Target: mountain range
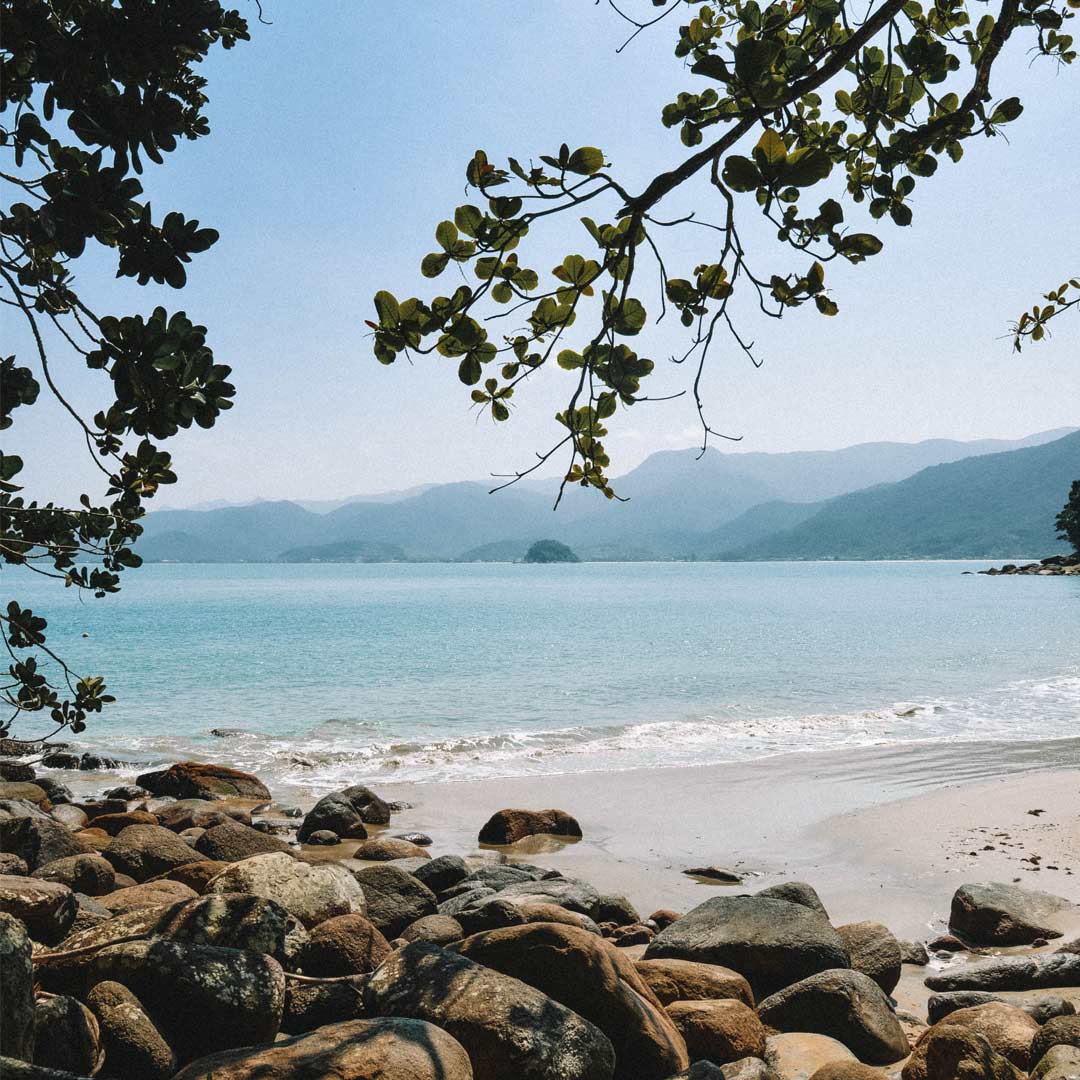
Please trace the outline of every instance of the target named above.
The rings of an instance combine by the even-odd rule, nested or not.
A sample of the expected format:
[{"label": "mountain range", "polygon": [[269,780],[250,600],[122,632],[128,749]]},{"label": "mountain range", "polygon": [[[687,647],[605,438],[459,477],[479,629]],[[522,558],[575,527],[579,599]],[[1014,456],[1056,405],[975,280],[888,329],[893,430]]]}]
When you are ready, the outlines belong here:
[{"label": "mountain range", "polygon": [[520,559],[535,540],[549,537],[570,545],[583,559],[827,559],[1037,557],[1058,549],[1052,520],[1080,471],[1080,430],[1058,429],[1021,439],[862,444],[839,450],[771,454],[671,451],[655,453],[614,485],[627,502],[610,502],[575,486],[553,514],[553,484],[514,487],[490,496],[486,485],[462,482],[321,503],[257,501],[246,505],[156,512],[147,516],[136,550],[148,561],[209,562],[341,562],[421,560],[508,561]]}]

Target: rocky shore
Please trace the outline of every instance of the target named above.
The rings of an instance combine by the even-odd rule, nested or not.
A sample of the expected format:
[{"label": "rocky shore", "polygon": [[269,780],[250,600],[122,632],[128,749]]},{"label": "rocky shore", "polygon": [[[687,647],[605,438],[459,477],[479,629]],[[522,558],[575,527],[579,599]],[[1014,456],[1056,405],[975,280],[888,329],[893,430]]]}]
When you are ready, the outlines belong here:
[{"label": "rocky shore", "polygon": [[408,809],[359,784],[325,796],[306,812],[276,803],[258,777],[222,766],[188,762],[138,776],[137,783],[78,797],[23,762],[5,759],[0,771],[0,1076],[41,1080],[99,1077],[103,1080],[492,1080],[496,1078],[572,1080],[842,1080],[1063,1079],[1080,1076],[1080,907],[1065,898],[1007,883],[969,881],[954,890],[948,922],[924,941],[900,941],[879,921],[834,924],[812,885],[792,880],[748,893],[746,883],[714,884],[709,898],[686,911],[637,909],[633,900],[544,864],[544,843],[574,843],[583,831],[567,810],[503,808],[475,821],[475,845],[456,853],[435,851],[429,836],[393,825]]},{"label": "rocky shore", "polygon": [[1047,576],[1080,575],[1080,554],[1070,556],[1066,555],[1051,556],[1036,562],[1024,564],[1006,564],[1001,567],[993,567],[976,573],[989,576],[1010,575],[1028,575]]}]

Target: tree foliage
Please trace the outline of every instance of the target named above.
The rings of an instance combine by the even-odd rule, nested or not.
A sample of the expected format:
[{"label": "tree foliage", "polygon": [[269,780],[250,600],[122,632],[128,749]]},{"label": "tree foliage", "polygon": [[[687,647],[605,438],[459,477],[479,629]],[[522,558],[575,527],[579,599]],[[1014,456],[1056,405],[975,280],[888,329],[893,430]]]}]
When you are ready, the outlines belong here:
[{"label": "tree foliage", "polygon": [[[880,225],[911,226],[913,193],[940,170],[960,162],[969,139],[996,136],[1023,111],[1018,96],[990,89],[993,68],[1006,48],[1070,65],[1076,56],[1066,24],[1080,0],[1004,0],[990,12],[970,0],[875,0],[868,6],[843,0],[726,0],[698,6],[687,0],[652,0],[662,10],[649,20],[634,20],[630,38],[681,15],[673,51],[692,76],[686,90],[661,107],[660,118],[689,151],[637,192],[629,190],[599,147],[564,145],[529,160],[495,161],[478,149],[464,170],[471,199],[435,228],[436,249],[423,257],[420,273],[435,279],[450,267],[470,270],[476,284],[459,284],[450,295],[400,300],[386,290],[375,296],[374,353],[386,365],[402,354],[438,354],[454,361],[474,405],[505,422],[525,383],[544,367],[569,372],[567,405],[555,416],[564,433],[534,464],[505,478],[511,484],[564,449],[569,461],[559,494],[570,482],[614,496],[603,438],[620,412],[648,398],[642,387],[657,364],[636,345],[643,328],[672,311],[687,330],[686,350],[673,362],[687,365],[705,445],[715,432],[704,416],[701,373],[718,334],[757,364],[752,344],[740,332],[730,300],[742,294],[775,319],[800,306],[833,317],[839,307],[826,282],[830,262],[862,263],[883,250]],[[556,217],[581,214],[582,246],[545,274],[524,254],[530,237]],[[699,265],[668,269],[663,253],[665,229],[710,229],[715,253]],[[764,269],[742,241],[741,225],[747,210],[764,215],[787,254],[783,265]],[[709,179],[714,198],[690,214],[664,219],[665,200],[695,177]],[[1018,321],[1015,339],[1042,337],[1045,320],[1067,300],[1062,296]],[[491,322],[517,319],[518,327],[497,335]],[[659,294],[648,291],[659,272]]]},{"label": "tree foliage", "polygon": [[529,548],[524,557],[524,563],[575,563],[580,561],[576,553],[567,545],[552,539],[535,541]]},{"label": "tree foliage", "polygon": [[1056,519],[1055,523],[1060,537],[1071,543],[1077,553],[1080,554],[1080,479],[1072,482],[1068,500]]},{"label": "tree foliage", "polygon": [[[181,312],[157,307],[149,314],[96,314],[76,287],[73,265],[92,243],[115,250],[118,276],[182,288],[192,256],[213,246],[219,234],[178,211],[155,214],[140,182],[145,160],[159,165],[182,141],[207,135],[205,82],[196,67],[216,43],[227,49],[249,36],[245,19],[210,0],[13,0],[5,3],[1,44],[0,151],[8,157],[0,178],[8,196],[0,204],[0,300],[27,326],[33,352],[28,366],[12,355],[0,360],[0,428],[11,428],[18,409],[34,405],[44,384],[71,416],[103,478],[105,503],[84,493],[77,508],[59,506],[20,494],[21,458],[7,453],[0,464],[0,557],[99,597],[118,590],[121,572],[140,565],[132,549],[146,500],[175,479],[169,454],[159,445],[185,427],[210,427],[231,402],[230,368],[216,362],[202,328]],[[45,643],[46,619],[12,599],[0,613],[11,678],[1,691],[12,712],[0,720],[0,736],[21,712],[47,717],[59,729],[82,730],[88,715],[112,700],[101,676],[78,676]],[[63,394],[55,350],[106,376],[109,404],[90,419],[82,417]]]}]

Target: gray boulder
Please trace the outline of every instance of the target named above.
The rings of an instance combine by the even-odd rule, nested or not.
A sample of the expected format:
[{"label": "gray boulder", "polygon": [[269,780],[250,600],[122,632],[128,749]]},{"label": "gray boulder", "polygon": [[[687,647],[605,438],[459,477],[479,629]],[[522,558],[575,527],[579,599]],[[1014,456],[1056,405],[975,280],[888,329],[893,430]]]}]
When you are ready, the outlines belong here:
[{"label": "gray boulder", "polygon": [[989,992],[968,990],[934,994],[928,999],[927,1012],[929,1024],[934,1024],[956,1011],[994,1002],[1012,1004],[1022,1009],[1040,1024],[1044,1024],[1049,1020],[1058,1016],[1074,1015],[1076,1011],[1072,1002],[1060,997],[1049,996],[1030,1001],[1017,1000],[1011,1001]]},{"label": "gray boulder", "polygon": [[1067,1015],[1054,1018],[1045,1023],[1034,1036],[1030,1049],[1030,1063],[1036,1065],[1052,1046],[1066,1045],[1080,1050],[1080,1016]]},{"label": "gray boulder", "polygon": [[496,896],[498,891],[490,887],[482,886],[476,886],[441,901],[438,905],[439,914],[455,916],[462,912],[478,905],[480,901]]},{"label": "gray boulder", "polygon": [[1080,1075],[1080,1049],[1072,1046],[1060,1044],[1052,1047],[1045,1053],[1030,1073],[1031,1080],[1076,1080]]},{"label": "gray boulder", "polygon": [[877,983],[886,994],[891,994],[897,985],[901,976],[902,955],[899,943],[889,929],[880,923],[867,921],[837,926],[837,932],[850,954],[852,968],[867,975]]},{"label": "gray boulder", "polygon": [[118,872],[126,874],[138,882],[144,882],[153,877],[164,874],[182,865],[199,861],[199,855],[175,833],[159,825],[133,824],[122,829],[105,848],[102,853]]},{"label": "gray boulder", "polygon": [[645,959],[673,958],[715,964],[733,969],[748,979],[757,1000],[821,971],[850,967],[850,957],[839,935],[820,914],[802,905],[783,900],[758,896],[711,897],[660,932],[647,946]]},{"label": "gray boulder", "polygon": [[34,1043],[34,975],[32,961],[32,946],[24,926],[12,915],[0,912],[0,1034],[3,1040],[3,1052],[6,1057],[26,1061],[32,1060]]},{"label": "gray boulder", "polygon": [[62,1070],[79,1075],[98,1073],[105,1058],[97,1019],[91,1011],[74,997],[60,995],[38,998],[34,1014],[35,1038],[34,1063],[51,1069]]},{"label": "gray boulder", "polygon": [[1053,938],[1063,936],[1055,924],[1055,917],[1077,907],[1068,901],[1048,893],[1020,888],[1014,885],[991,882],[962,885],[952,899],[949,927],[952,932],[972,943],[980,945],[1016,945],[1029,944],[1039,938]]},{"label": "gray boulder", "polygon": [[600,903],[600,894],[589,882],[574,878],[558,877],[547,879],[519,882],[499,890],[499,896],[504,899],[519,898],[534,902],[549,902],[595,919]]},{"label": "gray boulder", "polygon": [[411,873],[389,864],[364,867],[354,873],[355,880],[360,886],[367,901],[367,916],[388,940],[396,939],[406,927],[420,918],[437,913],[436,895]]},{"label": "gray boulder", "polygon": [[924,981],[927,988],[937,991],[974,990],[997,991],[1011,991],[1080,986],[1080,954],[1054,953],[1029,956],[1012,956],[995,958],[955,969],[948,969],[928,976]]},{"label": "gray boulder", "polygon": [[365,839],[367,834],[364,824],[387,824],[390,820],[390,806],[364,785],[356,785],[321,798],[306,816],[298,830],[297,838],[303,844],[314,831],[328,830],[343,838],[356,839]]},{"label": "gray boulder", "polygon": [[46,816],[35,816],[25,815],[0,819],[0,851],[14,854],[23,859],[31,871],[42,865],[64,857],[93,851],[94,849],[63,825]]},{"label": "gray boulder", "polygon": [[97,984],[87,997],[87,1004],[97,1019],[110,1075],[133,1080],[169,1080],[179,1067],[174,1053],[135,995],[120,983],[106,981]]},{"label": "gray boulder", "polygon": [[30,877],[12,876],[0,876],[0,911],[13,916],[22,922],[31,938],[45,944],[52,944],[62,939],[74,922],[79,907],[74,894],[67,886]]},{"label": "gray boulder", "polygon": [[809,883],[798,881],[780,883],[761,890],[756,895],[763,897],[785,900],[806,907],[828,920],[828,913],[816,890]]},{"label": "gray boulder", "polygon": [[464,957],[429,944],[414,943],[397,950],[369,979],[364,1000],[372,1014],[412,1017],[434,1023],[457,1039],[468,1053],[476,1080],[612,1080],[615,1058],[609,1039],[590,1022],[527,984],[476,963]]},{"label": "gray boulder", "polygon": [[469,875],[469,868],[462,857],[455,855],[444,855],[425,862],[412,871],[415,877],[435,893],[439,894],[462,881]]},{"label": "gray boulder", "polygon": [[99,854],[86,853],[67,857],[44,864],[36,870],[34,876],[42,880],[57,882],[66,885],[74,891],[89,896],[100,896],[111,892],[115,887],[115,871],[112,865]]},{"label": "gray boulder", "polygon": [[884,992],[869,976],[854,970],[841,969],[820,972],[781,990],[759,1003],[758,1013],[763,1023],[781,1032],[813,1032],[835,1038],[849,1048],[861,1061],[878,1065],[887,1065],[907,1057],[910,1050],[907,1038]]}]

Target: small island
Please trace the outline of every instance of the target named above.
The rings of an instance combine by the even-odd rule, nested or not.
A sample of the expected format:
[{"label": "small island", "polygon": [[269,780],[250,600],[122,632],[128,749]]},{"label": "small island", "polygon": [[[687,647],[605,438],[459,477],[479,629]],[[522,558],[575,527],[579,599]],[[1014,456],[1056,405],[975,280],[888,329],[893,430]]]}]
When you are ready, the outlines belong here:
[{"label": "small island", "polygon": [[563,543],[549,539],[537,541],[531,545],[523,559],[524,563],[576,563],[581,561],[573,550]]}]

